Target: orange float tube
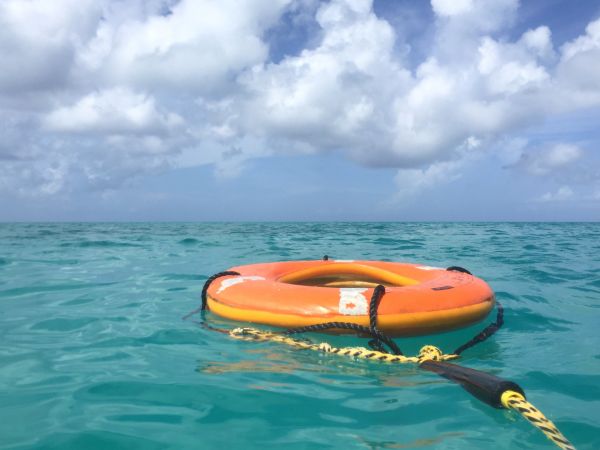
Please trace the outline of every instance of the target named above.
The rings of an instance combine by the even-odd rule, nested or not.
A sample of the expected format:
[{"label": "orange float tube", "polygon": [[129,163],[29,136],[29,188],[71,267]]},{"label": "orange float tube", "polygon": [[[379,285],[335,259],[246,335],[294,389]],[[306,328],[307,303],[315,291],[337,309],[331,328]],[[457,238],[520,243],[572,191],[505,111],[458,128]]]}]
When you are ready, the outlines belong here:
[{"label": "orange float tube", "polygon": [[210,285],[207,294],[208,307],[214,313],[227,319],[290,328],[336,321],[369,326],[368,306],[375,286],[381,284],[386,285],[386,292],[379,304],[377,326],[383,332],[393,336],[412,336],[441,332],[469,325],[485,318],[495,304],[494,293],[484,281],[470,274],[417,264],[371,261],[353,261],[329,260],[325,261],[299,261],[256,264],[234,267],[228,270],[239,272],[240,276],[230,276],[219,278]]}]

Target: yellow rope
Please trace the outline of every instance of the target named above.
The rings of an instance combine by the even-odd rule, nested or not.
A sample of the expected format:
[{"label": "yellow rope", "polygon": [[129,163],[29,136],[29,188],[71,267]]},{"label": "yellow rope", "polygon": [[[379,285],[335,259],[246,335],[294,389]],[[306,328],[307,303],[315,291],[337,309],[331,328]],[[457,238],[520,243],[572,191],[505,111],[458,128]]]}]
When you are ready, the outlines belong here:
[{"label": "yellow rope", "polygon": [[292,338],[288,336],[275,333],[262,331],[252,328],[237,328],[230,331],[231,336],[238,339],[260,341],[269,341],[281,343],[301,349],[308,349],[323,352],[358,358],[376,360],[384,362],[399,363],[411,363],[418,364],[426,360],[443,361],[450,360],[458,358],[458,355],[448,354],[443,354],[439,348],[431,345],[427,345],[421,348],[419,355],[410,357],[402,355],[395,355],[361,347],[334,347],[327,343],[316,344],[297,339]]},{"label": "yellow rope", "polygon": [[[344,347],[340,348],[334,347],[327,343],[312,343],[276,333],[267,332],[252,328],[236,328],[229,332],[230,336],[237,339],[259,341],[270,341],[284,344],[301,349],[306,349],[352,357],[395,363],[410,363],[419,364],[427,360],[442,361],[456,359],[460,356],[453,354],[443,354],[439,348],[429,345],[422,347],[418,356],[409,357],[402,355],[395,355],[368,349],[363,347]],[[508,390],[501,395],[501,404],[508,409],[513,409],[518,412],[527,420],[541,431],[562,450],[575,450],[574,446],[566,439],[553,423],[546,418],[539,410],[526,400],[524,396],[515,391]]]},{"label": "yellow rope", "polygon": [[501,397],[502,404],[505,408],[514,410],[521,414],[524,418],[541,431],[553,442],[560,448],[564,450],[575,450],[575,448],[550,420],[547,419],[541,412],[525,399],[523,395],[517,392],[508,390],[503,393]]}]

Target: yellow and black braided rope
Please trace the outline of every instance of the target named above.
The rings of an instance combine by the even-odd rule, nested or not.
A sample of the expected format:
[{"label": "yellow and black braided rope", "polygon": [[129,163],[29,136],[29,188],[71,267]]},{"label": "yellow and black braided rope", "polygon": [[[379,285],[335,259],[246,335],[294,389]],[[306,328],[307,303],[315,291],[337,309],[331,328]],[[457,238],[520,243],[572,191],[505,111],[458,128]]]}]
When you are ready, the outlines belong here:
[{"label": "yellow and black braided rope", "polygon": [[515,410],[533,425],[541,431],[553,442],[560,448],[564,450],[575,450],[575,448],[550,420],[545,417],[538,409],[525,399],[523,395],[517,392],[508,390],[504,392],[501,397],[502,404],[505,408]]},{"label": "yellow and black braided rope", "polygon": [[252,328],[237,328],[230,331],[230,335],[235,338],[239,339],[259,341],[269,341],[281,343],[301,349],[308,349],[323,352],[358,358],[376,360],[384,362],[397,363],[411,363],[418,364],[426,360],[443,361],[450,360],[458,358],[458,355],[448,354],[444,354],[437,347],[429,345],[423,347],[418,356],[412,356],[396,355],[369,349],[362,347],[334,347],[327,343],[322,343],[318,344],[296,339],[280,334],[262,331]]},{"label": "yellow and black braided rope", "polygon": [[[445,361],[460,358],[455,354],[444,354],[439,348],[429,345],[422,347],[418,356],[395,355],[361,347],[334,347],[327,343],[313,343],[306,341],[292,338],[288,336],[276,333],[263,331],[249,327],[232,329],[229,333],[235,339],[258,341],[270,341],[285,344],[300,349],[304,349],[352,357],[392,363],[407,363],[420,364],[426,361]],[[515,391],[508,390],[501,394],[501,403],[505,408],[515,410],[543,433],[562,450],[575,450],[574,446],[566,439],[553,423],[544,416],[541,412],[525,399],[523,395]]]}]

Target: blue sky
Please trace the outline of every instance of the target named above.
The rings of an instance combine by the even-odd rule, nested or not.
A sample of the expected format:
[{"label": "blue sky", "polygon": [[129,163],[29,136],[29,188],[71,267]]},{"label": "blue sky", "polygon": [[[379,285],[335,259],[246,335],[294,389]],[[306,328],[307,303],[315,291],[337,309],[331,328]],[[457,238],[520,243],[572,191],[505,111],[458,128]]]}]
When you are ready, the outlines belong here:
[{"label": "blue sky", "polygon": [[166,0],[5,0],[0,3],[0,50],[4,58],[0,75],[0,221],[133,220],[600,220],[600,4],[595,1],[439,0],[423,1],[395,0],[222,0],[218,1]]}]

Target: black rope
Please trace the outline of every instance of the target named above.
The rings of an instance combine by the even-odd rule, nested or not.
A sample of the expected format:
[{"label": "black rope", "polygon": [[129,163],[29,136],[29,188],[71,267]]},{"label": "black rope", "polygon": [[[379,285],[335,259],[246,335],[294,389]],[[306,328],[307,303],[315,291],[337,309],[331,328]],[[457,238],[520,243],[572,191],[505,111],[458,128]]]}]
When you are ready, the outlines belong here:
[{"label": "black rope", "polygon": [[215,279],[225,276],[240,276],[240,273],[235,271],[224,271],[215,274],[208,278],[205,283],[202,290],[201,295],[201,299],[202,301],[201,306],[201,310],[206,310],[207,306],[207,292],[210,285]]},{"label": "black rope", "polygon": [[382,333],[377,331],[373,332],[370,327],[367,327],[353,323],[345,322],[328,322],[324,323],[289,329],[279,334],[288,335],[309,332],[317,332],[332,329],[342,329],[355,331],[359,334],[365,334],[370,335],[382,341],[392,349],[393,354],[399,355],[403,355],[403,354],[395,343],[389,337]]},{"label": "black rope", "polygon": [[329,256],[328,255],[324,255],[322,259],[323,261],[327,261],[329,260]]},{"label": "black rope", "polygon": [[472,275],[472,273],[466,269],[459,266],[451,266],[446,269],[448,271],[455,271],[465,273],[471,275]]},{"label": "black rope", "polygon": [[[453,353],[457,355],[479,343],[484,341],[497,332],[502,326],[504,322],[503,317],[503,306],[497,301],[497,312],[496,321],[490,324],[474,337],[456,349]],[[464,268],[459,266],[450,266],[445,270],[460,272],[472,275],[471,272]]]},{"label": "black rope", "polygon": [[183,321],[189,317],[194,314],[207,309],[207,292],[210,285],[215,279],[225,276],[240,276],[240,273],[235,271],[222,271],[224,272],[219,272],[215,274],[208,278],[204,284],[201,293],[201,305],[196,309],[192,311],[183,317]]},{"label": "black rope", "polygon": [[[502,326],[504,322],[503,317],[503,306],[497,301],[497,312],[496,321],[490,324],[474,337],[456,349],[453,353],[457,355],[479,343],[484,341],[497,332]],[[464,268],[459,266],[450,266],[445,270],[461,272],[471,275],[471,272]]]},{"label": "black rope", "polygon": [[387,352],[382,344],[387,345],[390,349],[390,353],[397,355],[403,355],[402,351],[392,339],[380,331],[377,327],[377,310],[380,300],[385,292],[385,287],[379,284],[374,291],[369,304],[369,327],[347,322],[329,322],[290,329],[280,334],[288,335],[309,332],[316,332],[331,329],[343,329],[356,331],[357,333],[370,335],[373,339],[368,343],[372,348],[378,351]]},{"label": "black rope", "polygon": [[472,347],[477,344],[486,340],[491,336],[497,332],[502,326],[504,322],[503,317],[503,308],[501,304],[497,301],[497,312],[496,321],[490,324],[474,337],[470,340],[459,347],[452,353],[459,355],[465,350]]},{"label": "black rope", "polygon": [[[376,336],[381,333],[377,326],[377,311],[379,302],[385,293],[385,287],[382,285],[377,285],[375,288],[369,304],[369,325],[370,331],[372,336]],[[373,349],[381,352],[385,352],[381,339],[377,338],[369,341],[368,345]]]}]

